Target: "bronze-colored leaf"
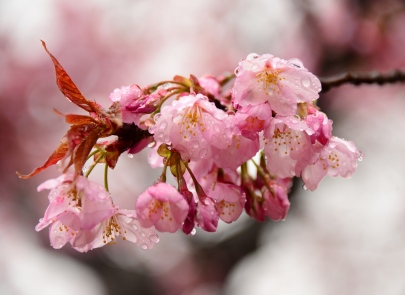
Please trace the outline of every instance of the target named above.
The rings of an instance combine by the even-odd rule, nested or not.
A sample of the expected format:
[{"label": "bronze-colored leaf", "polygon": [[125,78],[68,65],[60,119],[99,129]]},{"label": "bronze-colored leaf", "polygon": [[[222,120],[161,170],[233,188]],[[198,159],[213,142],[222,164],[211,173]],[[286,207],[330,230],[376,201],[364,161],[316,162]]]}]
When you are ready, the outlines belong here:
[{"label": "bronze-colored leaf", "polygon": [[78,106],[85,110],[89,112],[93,112],[98,113],[99,109],[96,103],[87,100],[80,91],[74,83],[70,77],[58,61],[49,51],[46,46],[45,42],[41,40],[42,44],[44,48],[51,58],[55,67],[56,78],[56,82],[60,90],[65,96],[65,97]]},{"label": "bronze-colored leaf", "polygon": [[68,114],[66,115],[65,116],[65,121],[69,124],[75,125],[90,124],[98,124],[96,120],[93,118],[89,116],[84,115]]},{"label": "bronze-colored leaf", "polygon": [[35,175],[49,167],[55,164],[60,160],[64,158],[68,151],[68,146],[64,136],[61,143],[60,144],[48,159],[43,165],[35,169],[34,171],[27,175],[23,175],[18,172],[16,172],[19,177],[23,179],[26,179],[31,177]]},{"label": "bronze-colored leaf", "polygon": [[72,158],[73,164],[74,162],[75,172],[76,174],[80,174],[84,165],[86,162],[89,154],[96,143],[99,137],[99,134],[101,130],[101,128],[97,126],[93,126],[93,129],[90,130],[86,137],[84,137],[82,141],[77,145],[73,151]]}]

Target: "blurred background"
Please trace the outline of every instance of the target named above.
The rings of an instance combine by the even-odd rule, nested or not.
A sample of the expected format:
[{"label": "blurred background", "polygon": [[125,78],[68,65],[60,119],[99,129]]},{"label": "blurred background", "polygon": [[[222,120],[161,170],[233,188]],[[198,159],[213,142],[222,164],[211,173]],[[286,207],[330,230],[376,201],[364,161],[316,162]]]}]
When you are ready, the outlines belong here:
[{"label": "blurred background", "polygon": [[[405,184],[404,180],[405,150],[405,85],[361,86],[344,85],[320,96],[319,104],[334,122],[334,135],[353,141],[366,157],[351,180],[325,179],[316,192],[306,192],[298,180],[291,194],[291,209],[286,221],[258,223],[245,216],[232,225],[220,223],[217,234],[206,234],[198,230],[196,236],[161,235],[161,242],[149,251],[144,251],[128,242],[80,254],[68,246],[56,251],[49,245],[48,230],[36,234],[34,227],[48,206],[47,192],[36,193],[36,187],[45,180],[59,175],[53,167],[29,180],[19,180],[14,171],[27,173],[44,162],[67,130],[64,120],[53,112],[53,107],[64,113],[77,113],[78,109],[64,98],[56,87],[53,66],[39,41],[43,39],[86,97],[108,106],[108,96],[115,88],[134,83],[143,86],[179,75],[217,75],[234,70],[239,60],[251,53],[271,53],[285,59],[300,58],[309,70],[321,77],[348,71],[384,71],[405,67],[405,1],[393,0],[258,0],[254,1],[232,0],[170,0],[91,0],[76,2],[65,0],[0,0],[0,174],[0,295],[49,294],[146,294],[175,295],[260,294],[405,294]],[[133,158],[121,157],[115,170],[110,173],[110,189],[119,207],[133,209],[137,195],[155,181],[159,172],[149,168],[143,152]],[[101,174],[96,171],[91,179],[101,181]]]}]

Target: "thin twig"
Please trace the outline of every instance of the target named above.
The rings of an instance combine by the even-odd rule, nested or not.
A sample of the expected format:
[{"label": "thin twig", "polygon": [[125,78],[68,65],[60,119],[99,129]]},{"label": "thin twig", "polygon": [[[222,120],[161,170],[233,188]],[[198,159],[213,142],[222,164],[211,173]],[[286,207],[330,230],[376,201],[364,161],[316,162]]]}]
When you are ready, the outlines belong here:
[{"label": "thin twig", "polygon": [[320,78],[322,86],[322,92],[328,92],[332,87],[337,87],[344,84],[351,84],[355,85],[366,84],[376,84],[380,85],[401,82],[405,82],[405,70],[395,70],[385,73],[381,73],[377,71],[367,72],[348,72],[328,77]]}]

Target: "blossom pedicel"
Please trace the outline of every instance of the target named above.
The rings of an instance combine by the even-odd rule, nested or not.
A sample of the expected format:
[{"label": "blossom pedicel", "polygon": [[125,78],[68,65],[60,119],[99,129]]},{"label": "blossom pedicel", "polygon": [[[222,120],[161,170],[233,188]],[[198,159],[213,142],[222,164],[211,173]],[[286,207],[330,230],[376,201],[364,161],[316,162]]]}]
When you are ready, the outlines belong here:
[{"label": "blossom pedicel", "polygon": [[[111,105],[107,110],[85,98],[56,59],[42,43],[54,63],[59,90],[72,102],[88,112],[89,116],[68,114],[64,116],[70,128],[48,160],[28,175],[17,174],[22,178],[28,178],[57,163],[61,165],[63,175],[39,185],[38,190],[49,189],[49,206],[36,228],[38,231],[50,225],[50,240],[53,247],[59,249],[69,242],[75,250],[83,252],[115,242],[118,235],[144,249],[152,248],[159,240],[156,232],[174,232],[181,230],[186,234],[193,234],[196,226],[208,232],[216,231],[219,219],[228,223],[237,220],[245,208],[246,214],[259,221],[285,219],[289,209],[288,194],[294,177],[301,177],[307,190],[315,190],[326,175],[348,178],[353,174],[362,155],[352,142],[332,136],[332,121],[315,105],[322,87],[319,79],[307,70],[298,59],[284,60],[269,54],[251,54],[240,62],[233,75],[219,78],[208,76],[199,79],[192,75],[188,78],[176,76],[171,81],[164,81],[142,88],[135,84],[115,89],[110,95]],[[137,198],[134,210],[118,209],[108,191],[107,173],[109,168],[113,169],[122,153],[136,153],[148,146],[152,147],[148,159],[153,167],[162,167],[162,173],[158,180]],[[104,186],[88,180],[90,173],[97,164],[105,164]],[[166,175],[169,171],[177,181],[177,188],[166,183]],[[223,91],[221,87],[233,81],[232,91]],[[94,159],[86,173],[82,168],[90,159]],[[248,161],[256,167],[254,172],[248,169]],[[112,136],[114,140],[104,141],[99,139]]]}]

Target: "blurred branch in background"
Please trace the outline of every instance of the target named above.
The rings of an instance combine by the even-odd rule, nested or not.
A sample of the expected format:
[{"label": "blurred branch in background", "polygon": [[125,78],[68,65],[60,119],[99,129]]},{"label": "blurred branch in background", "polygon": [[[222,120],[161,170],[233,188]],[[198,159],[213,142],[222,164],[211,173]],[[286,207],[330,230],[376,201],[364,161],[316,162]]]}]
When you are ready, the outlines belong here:
[{"label": "blurred branch in background", "polygon": [[340,86],[344,84],[351,84],[355,85],[368,84],[377,84],[379,85],[396,83],[405,81],[405,70],[394,70],[387,73],[381,73],[377,71],[367,72],[348,72],[328,77],[320,78],[322,86],[322,92],[327,92],[332,88]]}]

